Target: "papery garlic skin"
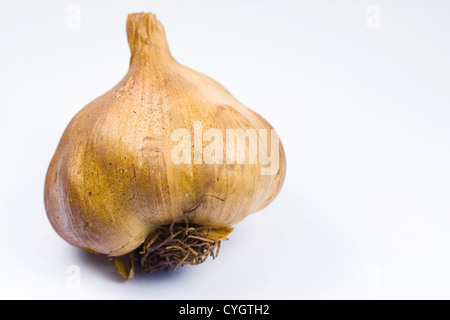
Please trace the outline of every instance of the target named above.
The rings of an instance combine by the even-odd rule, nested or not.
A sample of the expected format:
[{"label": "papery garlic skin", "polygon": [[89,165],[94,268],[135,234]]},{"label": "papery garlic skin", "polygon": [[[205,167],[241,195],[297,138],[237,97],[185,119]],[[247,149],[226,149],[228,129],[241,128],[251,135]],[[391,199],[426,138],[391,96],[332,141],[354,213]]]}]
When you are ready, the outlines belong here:
[{"label": "papery garlic skin", "polygon": [[45,204],[49,220],[60,236],[75,246],[111,256],[121,256],[138,248],[157,226],[168,224],[192,208],[198,206],[189,216],[189,222],[198,225],[224,227],[235,225],[251,213],[261,210],[271,202],[281,189],[286,173],[286,162],[283,147],[279,141],[279,168],[277,173],[272,175],[261,175],[261,164],[175,164],[170,157],[175,144],[171,138],[173,131],[182,128],[187,129],[194,136],[193,124],[200,121],[204,130],[211,128],[219,129],[225,138],[227,129],[264,129],[270,132],[273,128],[261,116],[244,106],[217,82],[176,62],[172,57],[168,48],[163,27],[153,14],[147,13],[130,14],[127,21],[127,33],[131,51],[130,68],[125,77],[111,90],[90,103],[75,116],[64,133],[49,168],[45,185]]}]

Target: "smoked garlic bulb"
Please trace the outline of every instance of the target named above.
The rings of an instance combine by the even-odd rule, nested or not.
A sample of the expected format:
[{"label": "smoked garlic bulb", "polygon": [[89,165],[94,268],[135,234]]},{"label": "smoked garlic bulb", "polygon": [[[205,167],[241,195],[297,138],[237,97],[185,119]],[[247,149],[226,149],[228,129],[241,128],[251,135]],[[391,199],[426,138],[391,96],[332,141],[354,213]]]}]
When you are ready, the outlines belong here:
[{"label": "smoked garlic bulb", "polygon": [[[48,170],[45,187],[45,204],[49,220],[58,234],[72,245],[112,257],[118,257],[132,253],[139,256],[144,267],[150,271],[181,265],[190,261],[195,264],[203,261],[204,256],[232,231],[231,227],[249,215],[267,206],[277,195],[283,183],[286,171],[285,156],[282,145],[270,124],[259,115],[244,106],[216,81],[175,61],[169,50],[163,26],[152,13],[135,13],[128,16],[127,33],[131,54],[129,72],[115,87],[86,106],[72,120],[64,133]],[[169,265],[155,266],[171,249],[163,245],[166,237],[176,238],[177,227],[185,228],[183,235],[196,234],[205,236],[197,246],[207,248],[199,251],[199,257],[190,256],[188,246],[172,257]],[[159,242],[158,250],[149,249]],[[178,240],[181,246],[190,240]]]}]

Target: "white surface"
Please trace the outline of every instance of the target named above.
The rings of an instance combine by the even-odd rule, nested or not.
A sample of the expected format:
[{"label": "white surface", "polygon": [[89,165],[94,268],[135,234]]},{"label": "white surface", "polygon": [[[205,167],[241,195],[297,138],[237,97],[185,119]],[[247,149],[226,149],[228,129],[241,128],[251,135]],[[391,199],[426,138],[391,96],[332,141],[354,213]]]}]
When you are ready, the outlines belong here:
[{"label": "white surface", "polygon": [[[2,256],[0,267],[0,298],[117,299],[342,299],[450,298],[450,145],[450,37],[450,5],[444,1],[161,1],[2,1],[0,5],[0,92],[2,100],[0,108],[0,245]],[[288,172],[283,191],[269,207],[241,222],[223,247],[219,258],[197,267],[183,267],[180,272],[150,275],[139,273],[135,280],[124,283],[115,274],[112,264],[101,258],[72,247],[56,235],[46,218],[43,202],[43,187],[46,170],[63,130],[78,110],[116,84],[128,70],[129,52],[125,32],[125,22],[128,12],[153,11],[164,25],[173,55],[183,64],[211,76],[230,90],[234,96],[269,120],[279,133],[287,152]],[[79,26],[69,8],[73,5],[80,9]],[[80,283],[74,282],[74,270],[80,270]],[[382,12],[379,20],[374,15],[371,5]]]}]

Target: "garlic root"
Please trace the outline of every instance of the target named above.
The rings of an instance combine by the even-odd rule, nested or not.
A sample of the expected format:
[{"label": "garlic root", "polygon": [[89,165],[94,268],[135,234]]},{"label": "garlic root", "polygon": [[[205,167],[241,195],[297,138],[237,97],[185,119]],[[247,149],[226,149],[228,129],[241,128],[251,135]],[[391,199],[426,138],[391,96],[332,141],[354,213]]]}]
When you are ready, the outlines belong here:
[{"label": "garlic root", "polygon": [[183,223],[178,223],[175,221],[168,227],[163,227],[156,231],[154,235],[145,243],[139,252],[140,256],[140,262],[143,269],[151,273],[156,271],[173,269],[174,272],[179,266],[188,265],[196,265],[204,262],[210,256],[214,259],[219,254],[220,245],[222,240],[228,240],[227,236],[232,232],[233,228],[225,227],[221,228],[215,227],[195,226],[189,225],[188,214],[183,215]]}]

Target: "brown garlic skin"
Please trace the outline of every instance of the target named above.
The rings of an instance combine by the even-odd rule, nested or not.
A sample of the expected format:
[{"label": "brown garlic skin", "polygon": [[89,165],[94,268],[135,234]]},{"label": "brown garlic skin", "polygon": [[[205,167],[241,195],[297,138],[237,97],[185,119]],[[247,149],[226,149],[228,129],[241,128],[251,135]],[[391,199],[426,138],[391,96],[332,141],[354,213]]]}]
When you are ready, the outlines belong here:
[{"label": "brown garlic skin", "polygon": [[91,102],[74,117],[64,133],[49,168],[45,185],[45,204],[48,217],[52,225],[59,235],[74,246],[111,256],[121,256],[138,248],[157,226],[168,224],[191,208],[198,206],[189,217],[190,223],[205,226],[227,227],[238,223],[248,215],[267,206],[280,191],[286,172],[285,154],[280,141],[279,154],[279,171],[273,175],[260,175],[260,164],[174,164],[171,158],[171,151],[176,143],[171,140],[171,133],[178,128],[187,128],[194,137],[193,126],[194,121],[202,121],[203,130],[215,127],[225,134],[225,129],[273,129],[261,116],[244,106],[217,82],[176,62],[172,57],[167,44],[163,27],[153,14],[147,13],[130,14],[127,21],[127,34],[131,52],[130,68],[127,74],[113,89]]}]

